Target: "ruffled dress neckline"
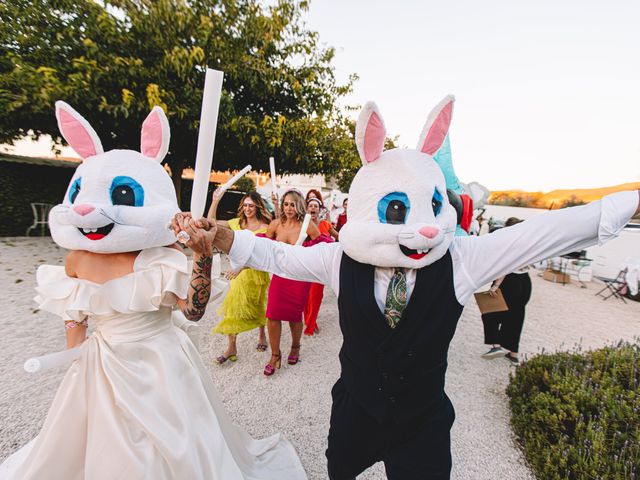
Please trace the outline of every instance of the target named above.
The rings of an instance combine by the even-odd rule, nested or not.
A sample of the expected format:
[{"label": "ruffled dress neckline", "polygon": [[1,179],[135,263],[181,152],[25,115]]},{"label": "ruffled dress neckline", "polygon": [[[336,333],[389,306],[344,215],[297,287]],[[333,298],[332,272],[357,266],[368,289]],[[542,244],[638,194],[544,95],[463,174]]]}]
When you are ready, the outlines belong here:
[{"label": "ruffled dress neckline", "polygon": [[[42,265],[37,272],[36,301],[43,310],[56,314],[66,320],[81,321],[88,317],[130,313],[155,311],[163,307],[173,307],[179,298],[186,298],[188,289],[191,267],[186,255],[176,249],[165,247],[155,247],[141,251],[135,259],[132,272],[102,283],[67,276],[63,266]],[[212,276],[216,277],[218,272],[212,272]]]}]

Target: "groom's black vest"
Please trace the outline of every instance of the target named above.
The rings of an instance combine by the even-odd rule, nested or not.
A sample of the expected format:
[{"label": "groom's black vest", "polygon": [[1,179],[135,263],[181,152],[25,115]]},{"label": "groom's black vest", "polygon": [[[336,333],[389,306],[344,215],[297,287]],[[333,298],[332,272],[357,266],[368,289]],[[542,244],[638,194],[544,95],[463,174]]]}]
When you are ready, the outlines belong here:
[{"label": "groom's black vest", "polygon": [[443,400],[448,348],[463,308],[456,300],[451,256],[448,250],[445,256],[431,265],[418,270],[413,291],[401,319],[394,330],[389,327],[374,298],[374,266],[360,263],[343,254],[341,264],[338,302],[343,344],[339,355],[342,369],[341,378],[346,389],[356,402],[380,423],[405,423],[429,417]]}]

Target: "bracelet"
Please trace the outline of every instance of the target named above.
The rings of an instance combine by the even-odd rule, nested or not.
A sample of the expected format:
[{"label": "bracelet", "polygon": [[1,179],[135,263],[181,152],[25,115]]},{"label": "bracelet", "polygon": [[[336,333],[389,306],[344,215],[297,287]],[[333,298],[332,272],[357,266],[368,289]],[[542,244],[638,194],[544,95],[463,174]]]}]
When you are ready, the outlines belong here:
[{"label": "bracelet", "polygon": [[74,328],[78,326],[82,326],[86,327],[87,325],[87,320],[85,317],[85,319],[79,322],[73,320],[67,321],[65,321],[64,326],[65,324],[65,329],[70,329]]}]

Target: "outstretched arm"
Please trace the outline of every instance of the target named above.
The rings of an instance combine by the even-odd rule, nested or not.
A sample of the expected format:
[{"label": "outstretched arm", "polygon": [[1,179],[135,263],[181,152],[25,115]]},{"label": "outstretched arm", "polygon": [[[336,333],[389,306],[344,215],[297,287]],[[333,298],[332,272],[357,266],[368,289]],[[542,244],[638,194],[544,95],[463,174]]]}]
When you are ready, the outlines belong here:
[{"label": "outstretched arm", "polygon": [[[303,281],[316,282],[331,286],[337,295],[339,278],[338,272],[342,255],[342,250],[339,243],[323,243],[310,247],[295,246],[258,237],[250,232],[242,230],[235,231],[218,223],[208,225],[209,233],[214,237],[213,246],[219,250],[228,254],[233,269],[238,270],[245,267],[276,274],[286,278]],[[181,229],[180,225],[186,219],[190,219],[190,213],[177,213],[172,222],[172,227],[177,233]]]},{"label": "outstretched arm", "polygon": [[[207,214],[207,219],[210,221],[216,221],[217,215],[217,209],[220,201],[226,191],[219,186],[212,194],[212,202]],[[219,222],[225,225],[225,226],[229,224],[225,221],[221,221]]]},{"label": "outstretched arm", "polygon": [[243,267],[247,267],[276,274],[280,276],[296,280],[316,282],[331,286],[334,292],[338,293],[338,274],[342,251],[338,243],[323,243],[310,247],[295,246],[258,237],[247,231],[235,231],[217,224],[213,243],[216,248],[228,254],[234,270]]},{"label": "outstretched arm", "polygon": [[615,238],[633,216],[640,213],[640,199],[638,192],[621,192],[607,196],[600,200],[587,205],[557,210],[539,215],[519,224],[499,230],[489,235],[466,237],[455,237],[451,255],[457,258],[460,272],[456,274],[456,292],[459,300],[464,303],[475,290],[486,283],[526,265],[549,258],[585,248]]}]

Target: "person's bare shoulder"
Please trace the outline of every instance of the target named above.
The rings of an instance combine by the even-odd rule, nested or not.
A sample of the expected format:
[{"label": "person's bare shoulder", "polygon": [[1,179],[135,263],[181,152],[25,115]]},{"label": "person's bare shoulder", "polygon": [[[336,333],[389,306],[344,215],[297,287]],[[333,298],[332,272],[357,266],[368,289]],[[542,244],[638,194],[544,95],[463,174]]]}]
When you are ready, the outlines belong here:
[{"label": "person's bare shoulder", "polygon": [[77,277],[77,269],[79,264],[85,259],[88,252],[83,251],[79,250],[72,250],[68,252],[65,261],[65,273],[70,277]]},{"label": "person's bare shoulder", "polygon": [[279,219],[275,219],[269,224],[266,235],[270,238],[275,238],[277,232],[281,224]]}]

